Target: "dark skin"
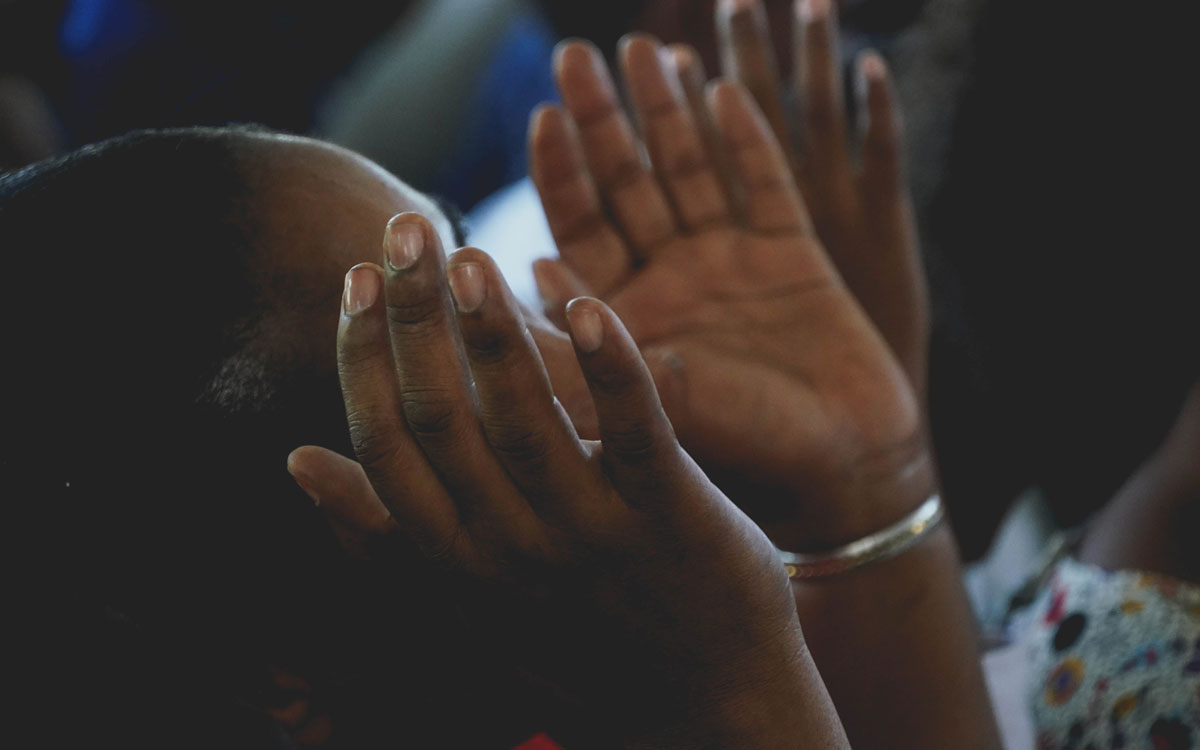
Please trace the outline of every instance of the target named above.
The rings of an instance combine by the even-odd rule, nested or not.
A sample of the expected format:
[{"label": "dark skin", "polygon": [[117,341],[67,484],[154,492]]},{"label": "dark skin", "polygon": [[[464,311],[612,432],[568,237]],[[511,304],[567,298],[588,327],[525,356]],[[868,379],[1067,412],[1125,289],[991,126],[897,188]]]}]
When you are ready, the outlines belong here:
[{"label": "dark skin", "polygon": [[[340,148],[306,138],[265,134],[250,136],[243,149],[244,168],[254,195],[258,254],[249,259],[252,274],[258,279],[262,320],[252,333],[262,356],[279,360],[306,377],[332,376],[337,370],[333,349],[318,344],[336,336],[336,321],[327,314],[341,294],[339,279],[346,267],[375,258],[378,233],[364,228],[382,225],[398,211],[419,210],[429,216],[444,241],[453,242],[453,227],[430,200],[363,157]],[[328,713],[321,707],[329,686],[313,681],[311,675],[297,675],[278,665],[269,665],[270,682],[288,699],[266,708],[298,747],[320,747],[339,736],[339,717]],[[330,444],[345,443],[344,434],[329,435]],[[351,538],[336,523],[333,529],[344,542]],[[321,648],[337,653],[339,644],[321,644]],[[328,394],[338,408],[336,389]]]},{"label": "dark skin", "polygon": [[689,112],[661,71],[656,43],[639,37],[624,46],[623,62],[655,169],[639,164],[632,127],[616,107],[615,89],[597,52],[581,44],[562,48],[557,72],[571,122],[557,108],[542,109],[532,127],[532,172],[564,261],[537,268],[550,308],[586,290],[608,298],[652,363],[666,407],[686,446],[738,501],[755,513],[782,546],[799,550],[827,548],[855,539],[893,522],[930,495],[933,485],[932,465],[923,438],[919,406],[907,378],[822,249],[789,173],[779,182],[780,153],[776,144],[755,153],[741,146],[760,126],[731,89],[717,90],[712,113],[743,176],[747,212],[744,222],[733,212]]},{"label": "dark skin", "polygon": [[469,248],[445,260],[435,233],[423,217],[405,213],[388,224],[383,267],[361,264],[348,274],[338,338],[339,371],[358,464],[313,447],[293,453],[291,467],[315,492],[337,497],[353,486],[366,493],[362,504],[386,508],[400,532],[456,576],[484,584],[508,603],[488,627],[556,684],[594,708],[626,747],[846,747],[845,738],[803,642],[784,576],[766,536],[713,486],[679,447],[637,349],[611,310],[597,300],[577,300],[566,313],[578,362],[594,402],[599,441],[581,441],[554,394],[522,315],[488,256]]},{"label": "dark skin", "polygon": [[1079,553],[1079,559],[1109,570],[1142,570],[1200,583],[1200,555],[1194,543],[1196,531],[1200,526],[1200,383],[1191,389],[1174,426],[1161,445],[1090,524]]},{"label": "dark skin", "polygon": [[[687,554],[688,575],[661,569],[644,594],[651,603],[684,606],[675,616],[699,623],[694,648],[681,664],[655,664],[656,673],[672,679],[670,710],[653,713],[677,724],[634,722],[636,710],[619,711],[632,719],[625,728],[629,744],[683,741],[689,732],[728,736],[730,747],[751,743],[787,747],[794,736],[824,737],[818,746],[841,747],[841,730],[806,651],[787,598],[787,586],[765,537],[709,485],[676,447],[665,459],[679,475],[680,511],[688,519],[710,516],[690,531],[668,532],[677,517],[664,527],[655,526],[658,514],[611,516],[612,532],[622,539],[642,538],[637,546],[608,551],[619,556],[672,548],[664,533],[705,549],[702,559],[694,562],[695,550]],[[296,356],[321,372],[335,366],[332,350],[315,345],[322,329],[333,335],[332,320],[314,313],[321,299],[338,296],[328,284],[330,267],[361,262],[379,242],[365,239],[366,227],[383,225],[392,210],[414,207],[435,220],[416,219],[430,248],[426,256],[434,282],[442,274],[441,245],[449,240],[450,226],[429,202],[359,156],[309,140],[264,136],[252,169],[262,203],[264,255],[257,260],[269,312],[263,326],[265,347]],[[289,466],[332,519],[341,539],[365,554],[380,537],[422,539],[418,526],[398,524],[377,498],[358,465],[335,454],[310,449],[297,451]],[[517,597],[572,570],[582,580],[594,580],[598,572],[642,568],[604,558],[606,567],[593,568],[609,537],[586,540],[566,534],[554,559],[529,566],[538,577],[507,590]],[[314,687],[296,675],[275,671],[276,684],[297,694],[296,700],[271,712],[302,746],[318,746],[337,735],[337,717],[312,712]],[[604,608],[584,600],[571,612],[559,612],[562,599],[556,599],[545,621],[574,615],[598,632],[593,643],[630,647],[632,620],[605,615],[626,594],[612,586],[602,589]],[[510,562],[512,549],[481,547],[453,564],[458,579],[488,576],[484,562]],[[487,269],[492,301],[504,302],[486,322],[513,330],[513,308],[488,259],[479,255],[478,266]],[[438,465],[477,466],[468,456],[492,452],[487,434],[473,433],[486,444],[466,444],[464,456],[453,445]],[[750,599],[731,613],[737,623],[711,622],[692,606],[711,610],[710,599]],[[586,482],[603,480],[603,460],[597,457],[581,465],[585,476],[568,480],[575,496]],[[351,506],[337,502],[346,486],[370,492],[374,505]],[[598,676],[596,663],[569,670],[568,677],[579,683]],[[628,664],[627,671],[613,681],[638,684],[645,663]],[[439,350],[460,346],[450,319]],[[423,546],[448,565],[448,548],[426,540]],[[425,290],[449,304],[444,280]],[[747,643],[724,643],[724,632],[747,633]],[[529,632],[513,623],[513,629],[524,637],[504,644],[525,643]],[[462,370],[457,377],[433,376],[437,382],[462,382]],[[510,611],[512,599],[502,598],[495,610]],[[473,481],[491,485],[497,478],[486,473]],[[411,509],[416,495],[393,499]],[[626,618],[645,618],[648,613],[624,610]],[[372,540],[360,534],[363,525],[378,533]],[[479,594],[475,603],[482,606],[496,597]],[[573,621],[565,632],[578,632],[582,626]],[[306,305],[295,306],[299,288]],[[344,317],[342,327],[360,331]],[[402,479],[414,476],[407,464]],[[341,347],[344,373],[347,348]],[[422,445],[437,442],[430,434]],[[369,315],[382,314],[382,304]]]},{"label": "dark skin", "polygon": [[[642,346],[675,429],[683,440],[723,440],[727,451],[713,450],[700,460],[709,476],[733,476],[728,488],[750,488],[774,466],[797,482],[788,493],[777,484],[768,498],[731,495],[750,508],[757,502],[788,510],[782,522],[765,527],[778,544],[831,543],[874,531],[915,507],[933,487],[927,447],[916,441],[917,472],[901,467],[864,473],[881,482],[845,481],[877,428],[919,435],[919,400],[898,362],[838,276],[812,231],[788,161],[746,92],[728,83],[713,90],[711,111],[722,138],[740,146],[731,167],[746,185],[760,188],[745,219],[703,213],[725,210],[725,191],[700,156],[690,168],[661,175],[628,159],[637,148],[596,51],[574,44],[560,54],[559,72],[568,109],[590,100],[601,114],[581,118],[599,134],[591,141],[575,142],[578,113],[544,108],[533,123],[534,173],[565,260],[538,271],[563,274],[549,283],[579,290],[587,276],[612,285],[605,291],[617,306],[646,276],[657,280],[623,308],[635,336],[658,336]],[[851,739],[862,747],[998,746],[952,540],[944,528],[915,550],[884,564],[823,582],[792,585],[793,603],[817,637],[808,641],[821,664]],[[329,510],[367,539],[395,525],[356,465],[308,447],[293,454],[292,469]],[[634,90],[635,102],[675,127],[651,143],[702,152],[701,136],[691,128],[683,98],[673,99],[653,42],[642,38],[624,47],[627,75],[644,77]],[[595,410],[586,408],[586,382],[563,356],[570,339],[531,324],[556,394],[581,434],[597,434]],[[745,449],[761,441],[763,425],[789,411],[804,429],[779,431],[767,450]],[[740,390],[753,396],[763,411],[725,408]],[[606,181],[597,170],[619,169],[620,179]],[[655,351],[660,341],[672,348],[670,359]],[[861,373],[878,373],[872,386],[860,382]],[[698,383],[712,395],[693,401]],[[729,459],[762,462],[729,468]],[[618,192],[599,202],[606,183]],[[783,295],[758,294],[781,284]],[[651,158],[662,160],[663,150],[650,146]],[[696,419],[707,419],[705,431],[695,431]]]},{"label": "dark skin", "polygon": [[[827,4],[805,3],[798,18],[804,149],[755,153],[744,148],[727,89],[714,89],[709,114],[697,113],[684,65],[676,82],[654,40],[636,37],[623,46],[621,62],[650,164],[641,164],[632,124],[625,119],[597,52],[577,43],[560,51],[556,70],[566,109],[539,112],[532,129],[532,171],[563,258],[536,269],[551,313],[574,294],[597,293],[612,303],[644,350],[680,439],[712,477],[785,549],[816,551],[871,533],[909,512],[937,488],[921,410],[928,317],[908,202],[900,170],[898,125],[882,60],[867,56],[859,67],[870,122],[863,133],[862,166],[851,162],[834,50],[836,34]],[[944,529],[916,550],[887,563],[827,581],[794,585],[795,600],[812,647],[855,747],[996,747],[998,740],[977,661],[978,649],[951,535]],[[726,37],[739,74],[761,98],[778,87],[753,10]],[[726,145],[724,157],[706,136],[702,118],[711,117]],[[801,194],[817,196],[819,210],[810,217]],[[923,686],[894,700],[898,683]],[[727,184],[741,170],[742,185]]]}]

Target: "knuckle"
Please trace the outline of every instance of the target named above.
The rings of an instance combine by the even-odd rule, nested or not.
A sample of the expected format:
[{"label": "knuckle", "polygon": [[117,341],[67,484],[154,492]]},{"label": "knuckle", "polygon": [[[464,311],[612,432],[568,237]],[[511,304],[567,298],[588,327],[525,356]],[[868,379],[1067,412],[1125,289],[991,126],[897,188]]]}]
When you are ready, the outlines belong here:
[{"label": "knuckle", "polygon": [[603,177],[599,179],[601,191],[605,193],[619,192],[635,186],[648,176],[647,172],[643,164],[635,158],[628,158],[617,161],[610,166]]},{"label": "knuckle", "polygon": [[379,351],[373,349],[359,348],[357,349],[340,349],[337,364],[339,378],[344,390],[354,391],[358,389],[363,382],[388,382],[384,379],[394,377],[394,368],[389,357],[381,356]]},{"label": "knuckle", "polygon": [[350,437],[358,460],[369,474],[387,470],[394,461],[398,452],[398,447],[394,435],[388,430],[382,429],[377,420],[362,411],[351,411],[347,415]]},{"label": "knuckle", "polygon": [[589,373],[588,378],[594,387],[605,393],[613,395],[620,395],[632,392],[638,384],[632,374],[620,367],[610,366],[611,367],[595,368]]},{"label": "knuckle", "polygon": [[445,438],[453,435],[456,427],[457,409],[454,400],[446,394],[432,390],[416,391],[410,390],[405,393],[403,404],[405,420],[412,433],[419,438]]},{"label": "knuckle", "polygon": [[464,337],[464,345],[470,360],[476,364],[487,367],[502,366],[510,363],[518,350],[514,344],[512,332],[503,328],[485,325],[472,331]]},{"label": "knuckle", "polygon": [[443,299],[437,296],[422,299],[399,301],[389,300],[387,304],[387,316],[388,322],[395,325],[416,328],[434,327],[441,323],[445,317],[445,305]]},{"label": "knuckle", "polygon": [[511,421],[490,421],[488,425],[488,434],[494,451],[503,459],[522,464],[544,465],[547,461],[549,452],[549,441],[544,431],[531,427],[527,424]]},{"label": "knuckle", "polygon": [[668,156],[664,161],[664,171],[668,177],[679,180],[686,179],[710,172],[712,166],[706,154],[693,143],[683,145]]},{"label": "knuckle", "polygon": [[430,535],[418,540],[417,545],[423,555],[436,566],[445,569],[451,569],[459,563],[459,551],[462,546],[463,529],[460,525],[452,531],[443,535],[437,536]]},{"label": "knuckle", "polygon": [[795,189],[793,184],[785,174],[778,171],[764,171],[747,177],[743,182],[746,192],[750,194],[759,194],[776,193],[783,194]]},{"label": "knuckle", "polygon": [[640,423],[623,424],[606,429],[602,441],[606,455],[627,466],[645,466],[660,458],[661,452],[653,434]]}]

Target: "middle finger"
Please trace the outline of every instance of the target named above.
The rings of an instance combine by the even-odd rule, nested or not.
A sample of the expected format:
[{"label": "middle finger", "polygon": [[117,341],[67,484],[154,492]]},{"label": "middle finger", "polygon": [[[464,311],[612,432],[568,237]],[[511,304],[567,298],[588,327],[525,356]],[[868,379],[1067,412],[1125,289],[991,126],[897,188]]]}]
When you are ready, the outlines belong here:
[{"label": "middle finger", "polygon": [[597,187],[638,260],[645,260],[653,250],[676,235],[676,222],[660,185],[644,162],[631,126],[618,100],[614,83],[598,50],[587,42],[568,42],[559,48],[555,66],[557,81],[565,105],[575,121],[587,161]]},{"label": "middle finger", "polygon": [[474,390],[471,384],[444,275],[444,260],[438,236],[426,219],[412,212],[395,217],[389,224],[385,240],[387,320],[405,420],[414,438],[465,516],[477,515],[489,518],[488,528],[501,529],[520,535],[533,533],[539,524],[530,507],[508,481],[506,473],[488,447],[479,419]]},{"label": "middle finger", "polygon": [[678,75],[673,72],[670,81],[664,71],[664,50],[658,42],[645,35],[635,35],[622,42],[621,57],[625,77],[653,165],[670,197],[682,227],[693,230],[730,220],[729,206],[715,170],[702,141],[697,125],[685,103]]}]

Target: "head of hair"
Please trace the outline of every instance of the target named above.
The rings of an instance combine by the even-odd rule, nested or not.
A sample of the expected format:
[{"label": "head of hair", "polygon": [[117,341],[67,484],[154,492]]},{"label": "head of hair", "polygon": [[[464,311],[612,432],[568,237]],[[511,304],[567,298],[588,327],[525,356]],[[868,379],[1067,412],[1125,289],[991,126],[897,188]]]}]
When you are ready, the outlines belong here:
[{"label": "head of hair", "polygon": [[285,471],[286,453],[303,442],[329,443],[346,433],[334,374],[318,376],[261,354],[255,340],[263,310],[253,262],[263,238],[255,217],[254,146],[263,136],[254,128],[230,127],[135,132],[0,176],[0,242],[6,267],[2,325],[8,354],[3,372],[5,426],[0,472],[17,523],[28,532],[18,554],[43,576],[37,586],[77,613],[113,612],[176,643],[200,636],[188,649],[209,666],[232,664],[249,651],[268,660],[318,631],[343,587],[329,585],[340,558],[330,535]]},{"label": "head of hair", "polygon": [[[0,481],[9,503],[8,527],[22,532],[12,551],[28,571],[28,591],[20,591],[35,674],[52,683],[43,704],[74,712],[91,745],[99,735],[125,747],[180,746],[283,747],[275,725],[248,709],[270,685],[263,665],[279,666],[315,684],[338,684],[339,738],[352,747],[347,732],[373,747],[398,733],[417,743],[478,746],[526,721],[513,707],[514,685],[489,682],[478,666],[491,657],[465,637],[437,578],[408,554],[377,569],[344,556],[324,521],[285,471],[286,455],[308,442],[350,451],[337,378],[280,342],[280,320],[303,337],[305,318],[280,316],[279,307],[333,309],[262,264],[264,246],[274,241],[262,219],[273,165],[262,128],[228,127],[135,132],[0,176],[0,247],[5,259],[2,332],[8,353],[3,370],[4,420]],[[449,715],[464,700],[488,706],[477,723],[452,722]],[[395,706],[411,709],[398,724]]]}]

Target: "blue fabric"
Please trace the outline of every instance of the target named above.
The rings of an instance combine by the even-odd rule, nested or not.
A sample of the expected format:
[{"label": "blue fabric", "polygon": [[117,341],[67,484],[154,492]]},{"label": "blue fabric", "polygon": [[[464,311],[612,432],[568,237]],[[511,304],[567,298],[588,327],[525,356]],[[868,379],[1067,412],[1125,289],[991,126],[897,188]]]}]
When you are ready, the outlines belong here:
[{"label": "blue fabric", "polygon": [[59,32],[59,43],[65,58],[77,64],[87,64],[110,58],[133,47],[149,34],[160,21],[152,10],[136,0],[73,0],[64,15]]}]

